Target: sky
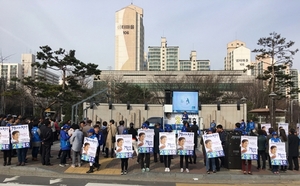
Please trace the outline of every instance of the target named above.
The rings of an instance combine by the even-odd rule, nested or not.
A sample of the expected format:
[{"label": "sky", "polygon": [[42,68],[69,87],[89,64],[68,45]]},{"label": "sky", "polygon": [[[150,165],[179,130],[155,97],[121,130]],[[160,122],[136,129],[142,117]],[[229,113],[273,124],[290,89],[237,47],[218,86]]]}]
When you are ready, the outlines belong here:
[{"label": "sky", "polygon": [[[300,48],[300,12],[300,0],[294,0],[212,0],[94,0],[0,0],[0,57],[6,58],[5,62],[21,63],[21,53],[36,53],[40,46],[48,45],[55,50],[61,48],[68,50],[76,50],[76,57],[83,62],[98,64],[100,70],[114,69],[114,56],[115,12],[131,4],[131,3],[144,9],[145,51],[148,51],[148,46],[159,46],[161,37],[167,37],[168,46],[180,46],[180,59],[189,59],[190,51],[197,50],[197,59],[209,59],[211,63],[211,70],[223,70],[227,43],[237,39],[246,43],[246,47],[252,50],[259,47],[256,42],[262,37],[268,37],[270,32],[277,32],[290,41],[296,41],[292,49]],[[300,52],[295,55],[293,67],[300,70]],[[254,53],[251,58],[254,60]]]}]

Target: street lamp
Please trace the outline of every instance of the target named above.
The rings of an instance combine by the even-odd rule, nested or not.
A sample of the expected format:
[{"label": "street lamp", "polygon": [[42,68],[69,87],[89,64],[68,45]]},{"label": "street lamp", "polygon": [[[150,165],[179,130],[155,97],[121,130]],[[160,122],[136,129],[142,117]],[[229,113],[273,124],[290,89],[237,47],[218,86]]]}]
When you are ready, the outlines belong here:
[{"label": "street lamp", "polygon": [[274,99],[277,95],[276,93],[272,92],[269,94],[269,96],[271,99],[270,115],[271,127],[274,128],[276,123],[275,108],[275,99]]},{"label": "street lamp", "polygon": [[247,121],[247,118],[245,118],[245,111],[246,113],[245,108],[246,110],[245,106],[246,108],[245,104],[247,100],[244,96],[241,98],[241,100],[243,104],[243,117],[244,121]]}]

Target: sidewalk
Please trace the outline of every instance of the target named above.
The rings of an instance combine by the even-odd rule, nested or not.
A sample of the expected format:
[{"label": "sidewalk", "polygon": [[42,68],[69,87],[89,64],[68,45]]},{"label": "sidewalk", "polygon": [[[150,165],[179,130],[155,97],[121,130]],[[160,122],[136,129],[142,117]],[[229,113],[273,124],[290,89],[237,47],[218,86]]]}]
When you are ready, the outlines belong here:
[{"label": "sidewalk", "polygon": [[[231,180],[241,180],[264,181],[265,183],[276,180],[299,180],[300,171],[287,171],[278,175],[274,175],[270,170],[256,170],[256,161],[253,161],[252,169],[253,175],[246,175],[242,174],[241,170],[230,170],[223,168],[215,174],[207,174],[204,166],[202,152],[197,152],[198,157],[196,164],[189,164],[189,173],[184,172],[180,173],[179,156],[174,156],[170,168],[171,172],[164,172],[164,164],[159,162],[155,164],[151,155],[150,168],[150,172],[142,173],[140,165],[136,163],[136,157],[132,159],[129,159],[128,175],[120,176],[120,160],[115,158],[104,158],[102,154],[100,156],[100,160],[101,166],[100,170],[90,174],[85,174],[89,167],[88,163],[83,164],[83,166],[74,168],[70,166],[64,167],[59,167],[59,159],[56,158],[59,150],[59,143],[56,142],[52,148],[52,154],[53,158],[50,160],[53,166],[44,166],[38,161],[31,161],[31,150],[27,152],[28,162],[25,166],[16,166],[17,162],[17,157],[12,158],[12,166],[2,166],[2,160],[1,165],[0,174],[21,175],[31,175],[63,177],[77,177],[92,178],[120,180],[124,180],[128,179],[133,180],[143,180],[168,181],[177,182],[175,181],[194,182],[200,180],[208,182],[223,183],[229,182]],[[0,154],[0,159],[3,160],[3,153]],[[68,162],[71,165],[71,161],[69,159]]]}]

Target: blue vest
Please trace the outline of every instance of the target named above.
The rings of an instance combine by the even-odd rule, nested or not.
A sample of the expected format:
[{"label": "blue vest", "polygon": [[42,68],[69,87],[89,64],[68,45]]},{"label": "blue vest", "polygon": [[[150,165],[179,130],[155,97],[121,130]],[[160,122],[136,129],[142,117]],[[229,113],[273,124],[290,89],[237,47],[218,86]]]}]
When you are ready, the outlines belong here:
[{"label": "blue vest", "polygon": [[39,135],[37,131],[38,129],[38,127],[33,127],[31,130],[32,138],[32,142],[41,142],[40,136]]}]

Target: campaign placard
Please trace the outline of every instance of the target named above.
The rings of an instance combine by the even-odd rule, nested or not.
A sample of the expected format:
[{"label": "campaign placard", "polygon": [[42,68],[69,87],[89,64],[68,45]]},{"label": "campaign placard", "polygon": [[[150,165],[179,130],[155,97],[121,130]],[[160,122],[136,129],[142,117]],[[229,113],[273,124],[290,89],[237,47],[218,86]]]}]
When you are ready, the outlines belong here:
[{"label": "campaign placard", "polygon": [[271,124],[269,123],[265,123],[267,124],[261,124],[261,129],[265,131],[266,131],[267,135],[269,135],[269,128],[271,128]]},{"label": "campaign placard", "polygon": [[240,144],[241,150],[241,159],[248,160],[257,160],[258,158],[258,151],[257,140],[257,136],[241,136],[241,146]]},{"label": "campaign placard", "polygon": [[10,136],[9,131],[9,127],[3,126],[4,127],[0,127],[0,150],[9,150],[10,148],[10,141],[9,143]]},{"label": "campaign placard", "polygon": [[116,135],[115,150],[116,154],[116,158],[131,158],[133,154],[132,145],[132,135],[130,134],[127,134],[123,135]]},{"label": "campaign placard", "polygon": [[176,155],[176,137],[174,132],[160,132],[159,135],[159,145],[160,155]]},{"label": "campaign placard", "polygon": [[287,123],[278,123],[278,136],[280,132],[279,132],[281,128],[285,130],[286,135],[288,135],[289,131],[289,126],[288,128],[289,124]]},{"label": "campaign placard", "polygon": [[177,146],[177,154],[180,155],[193,155],[194,151],[194,133],[192,132],[180,132],[178,133]]},{"label": "campaign placard", "polygon": [[269,153],[271,160],[271,165],[286,165],[288,164],[287,160],[286,155],[285,143],[284,142],[280,142],[274,143],[275,142],[270,142],[269,145]]},{"label": "campaign placard", "polygon": [[218,133],[215,133],[211,134],[206,134],[202,135],[205,148],[207,157],[209,158],[213,158],[225,156],[219,135]]},{"label": "campaign placard", "polygon": [[83,145],[82,150],[82,154],[81,159],[85,161],[94,163],[98,145],[98,140],[95,138],[90,138],[86,137],[85,136]]},{"label": "campaign placard", "polygon": [[10,126],[11,133],[11,137],[12,149],[13,149],[30,148],[30,138],[28,125],[13,125],[15,126]]},{"label": "campaign placard", "polygon": [[138,152],[141,153],[149,153],[153,152],[154,142],[154,129],[139,129],[138,132]]}]

